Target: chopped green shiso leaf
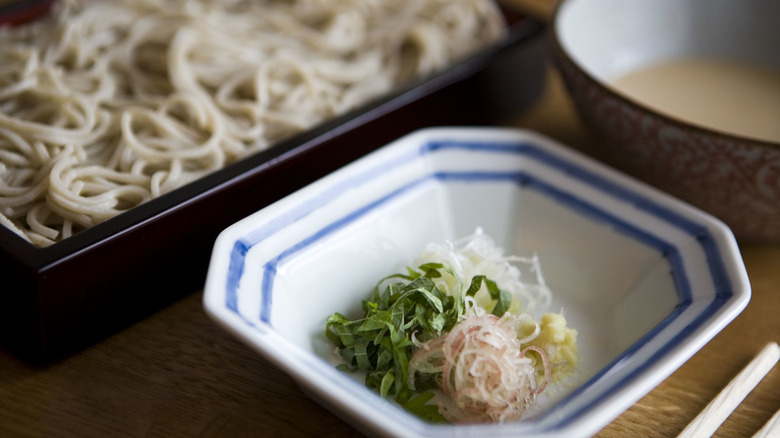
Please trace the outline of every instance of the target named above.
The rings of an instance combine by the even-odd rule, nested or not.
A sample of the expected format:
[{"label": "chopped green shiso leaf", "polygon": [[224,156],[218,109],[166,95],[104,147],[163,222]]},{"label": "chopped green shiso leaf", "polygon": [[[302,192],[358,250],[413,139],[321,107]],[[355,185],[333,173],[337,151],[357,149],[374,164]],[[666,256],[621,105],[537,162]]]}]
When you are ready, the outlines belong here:
[{"label": "chopped green shiso leaf", "polygon": [[[474,296],[484,284],[495,302],[492,313],[500,317],[508,310],[512,299],[511,294],[499,289],[495,282],[482,275],[475,275],[465,293],[459,280],[457,296],[449,295],[440,290],[432,279],[442,277],[442,270],[454,276],[451,268],[439,263],[426,263],[415,269],[407,267],[407,274],[395,274],[381,280],[374,289],[371,298],[362,302],[364,317],[354,320],[336,312],[327,319],[326,332],[328,339],[336,345],[344,362],[336,367],[342,371],[353,372],[358,370],[366,372],[365,384],[385,398],[391,397],[408,411],[430,422],[447,422],[436,406],[427,404],[435,395],[429,391],[438,387],[435,381],[415,376],[415,391],[410,388],[408,382],[408,364],[416,349],[412,336],[420,343],[440,336],[460,321],[466,311],[465,296]],[[387,284],[383,291],[378,290],[382,284]]]}]

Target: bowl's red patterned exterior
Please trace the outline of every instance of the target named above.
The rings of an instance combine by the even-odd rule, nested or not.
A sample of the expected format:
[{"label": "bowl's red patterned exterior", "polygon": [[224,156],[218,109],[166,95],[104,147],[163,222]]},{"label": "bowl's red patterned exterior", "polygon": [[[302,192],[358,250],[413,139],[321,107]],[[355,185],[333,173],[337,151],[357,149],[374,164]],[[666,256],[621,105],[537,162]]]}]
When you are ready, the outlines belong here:
[{"label": "bowl's red patterned exterior", "polygon": [[624,171],[716,216],[729,226],[737,238],[743,241],[780,241],[780,144],[749,140],[699,128],[659,114],[617,94],[580,69],[555,42],[555,54],[558,67],[580,115],[587,125],[595,131],[603,141],[603,158]]}]

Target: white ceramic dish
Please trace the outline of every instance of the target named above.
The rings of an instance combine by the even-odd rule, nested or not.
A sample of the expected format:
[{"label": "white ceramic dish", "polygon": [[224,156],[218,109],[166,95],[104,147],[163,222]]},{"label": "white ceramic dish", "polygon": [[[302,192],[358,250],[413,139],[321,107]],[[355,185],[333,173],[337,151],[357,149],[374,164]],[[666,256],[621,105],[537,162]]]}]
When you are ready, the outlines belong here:
[{"label": "white ceramic dish", "polygon": [[[591,436],[673,372],[742,311],[751,296],[747,276],[731,231],[717,219],[534,133],[502,128],[431,128],[408,135],[265,208],[223,231],[215,245],[205,287],[204,308],[215,320],[294,378],[304,391],[366,434],[405,437],[498,436]],[[582,363],[579,374],[547,397],[521,422],[499,425],[432,425],[419,420],[367,389],[359,379],[335,369],[332,349],[324,335],[325,319],[335,311],[355,315],[377,280],[408,265],[427,243],[470,235],[479,225],[510,253],[520,255],[537,254],[555,298],[552,311],[563,308],[570,325],[578,329]]]}]

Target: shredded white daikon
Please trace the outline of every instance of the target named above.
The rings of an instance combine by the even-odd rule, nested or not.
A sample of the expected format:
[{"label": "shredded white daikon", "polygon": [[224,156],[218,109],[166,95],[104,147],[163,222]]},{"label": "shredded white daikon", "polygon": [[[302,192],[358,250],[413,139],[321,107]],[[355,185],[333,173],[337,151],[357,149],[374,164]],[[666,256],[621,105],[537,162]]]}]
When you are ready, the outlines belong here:
[{"label": "shredded white daikon", "polygon": [[[546,310],[550,305],[552,294],[543,277],[539,261],[537,256],[525,257],[504,254],[504,250],[496,244],[492,238],[484,232],[482,228],[477,228],[473,234],[454,241],[447,241],[443,243],[430,243],[418,258],[415,266],[433,262],[442,264],[451,268],[457,277],[445,275],[437,281],[437,286],[450,295],[456,294],[459,289],[459,283],[468,285],[474,275],[484,275],[497,283],[500,288],[512,294],[513,298],[512,313],[542,311]],[[476,295],[477,304],[484,308],[491,308],[491,297],[484,287]]]}]

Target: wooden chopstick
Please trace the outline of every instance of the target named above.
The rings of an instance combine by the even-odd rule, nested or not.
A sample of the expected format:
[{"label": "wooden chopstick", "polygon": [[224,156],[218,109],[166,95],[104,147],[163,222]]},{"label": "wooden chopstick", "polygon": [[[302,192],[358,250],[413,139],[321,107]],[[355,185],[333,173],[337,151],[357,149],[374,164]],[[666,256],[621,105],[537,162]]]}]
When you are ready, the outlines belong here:
[{"label": "wooden chopstick", "polygon": [[[707,406],[680,434],[677,438],[711,437],[724,421],[774,366],[780,358],[780,346],[775,342],[770,342],[758,354]],[[774,418],[768,423],[769,429],[776,427],[769,423],[777,423]]]},{"label": "wooden chopstick", "polygon": [[752,438],[765,438],[780,437],[780,410],[778,410],[773,416]]}]

